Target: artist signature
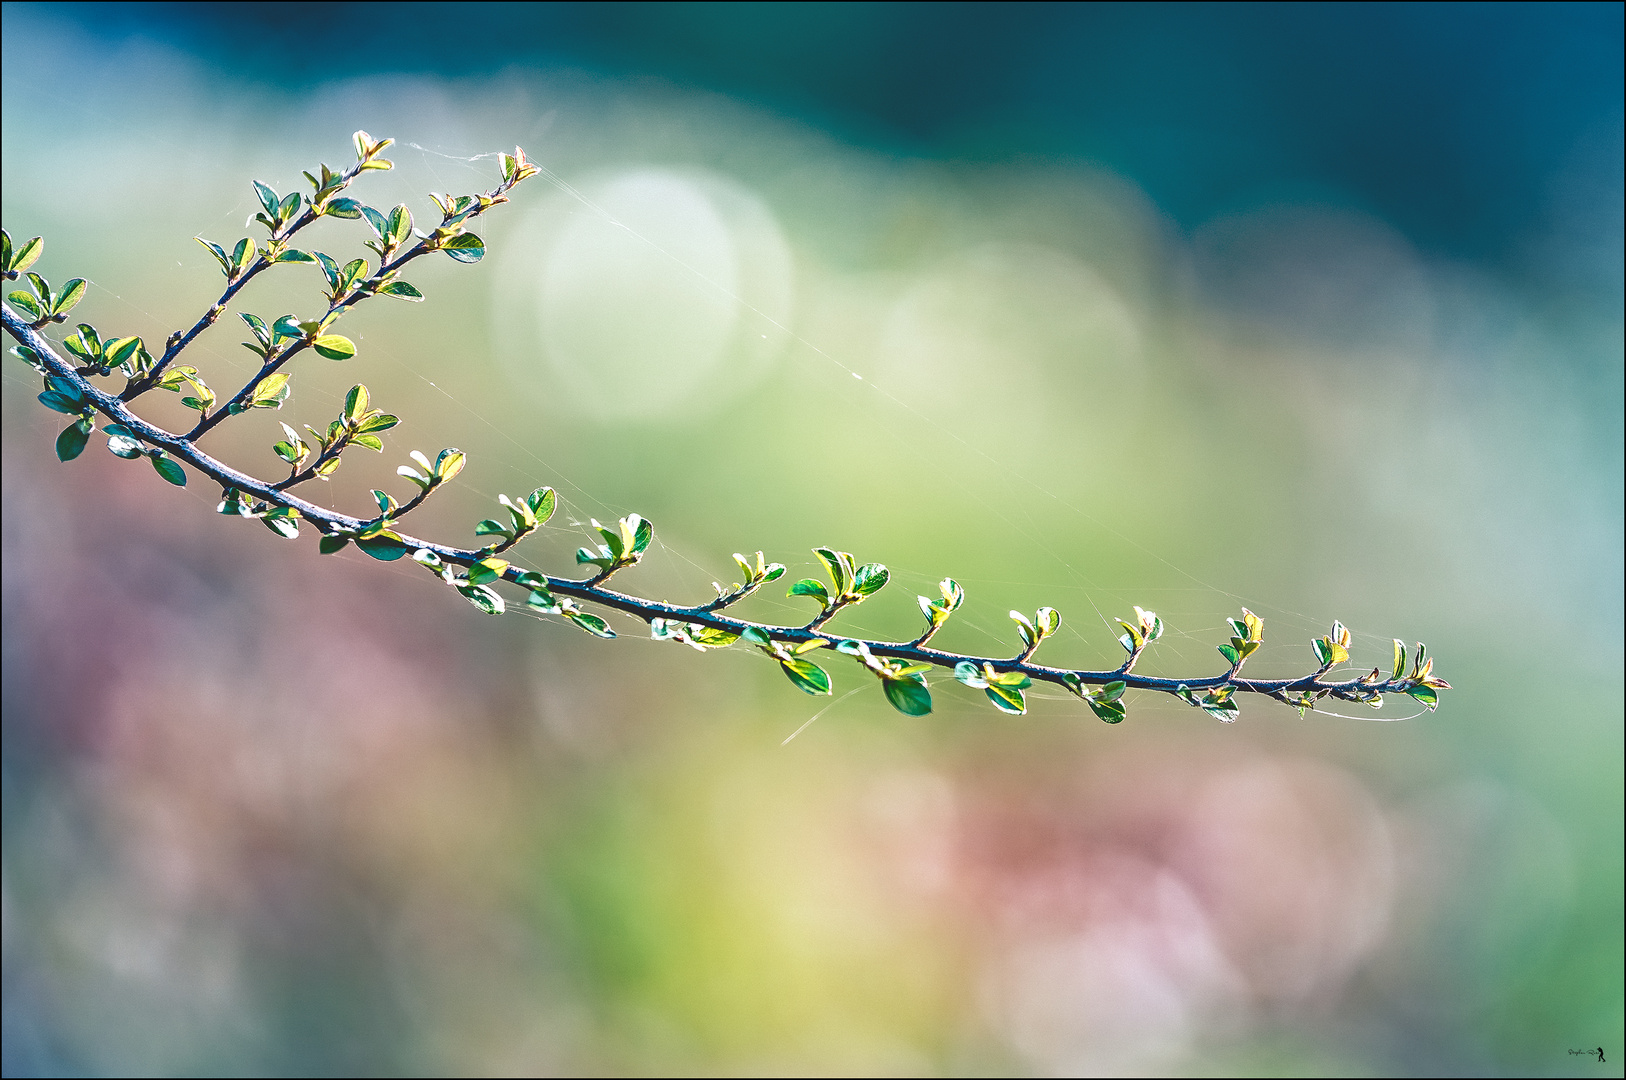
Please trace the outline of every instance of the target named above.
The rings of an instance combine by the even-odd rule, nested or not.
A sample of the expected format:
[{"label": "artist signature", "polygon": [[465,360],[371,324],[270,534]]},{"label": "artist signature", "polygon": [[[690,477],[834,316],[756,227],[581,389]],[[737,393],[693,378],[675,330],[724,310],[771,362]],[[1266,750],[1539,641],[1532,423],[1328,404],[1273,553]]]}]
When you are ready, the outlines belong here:
[{"label": "artist signature", "polygon": [[1600,1064],[1606,1062],[1604,1051],[1601,1047],[1592,1049],[1571,1049],[1567,1052],[1573,1056],[1595,1056],[1597,1060]]}]

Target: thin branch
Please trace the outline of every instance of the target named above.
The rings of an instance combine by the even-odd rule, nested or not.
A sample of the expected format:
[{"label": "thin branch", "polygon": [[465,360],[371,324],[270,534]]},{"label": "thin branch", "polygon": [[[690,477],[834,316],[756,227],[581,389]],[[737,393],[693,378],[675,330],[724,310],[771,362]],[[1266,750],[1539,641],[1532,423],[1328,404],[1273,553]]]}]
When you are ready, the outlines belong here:
[{"label": "thin branch", "polygon": [[[119,396],[120,400],[127,402],[151,389],[168,366],[202,331],[213,325],[224,312],[230,300],[258,274],[276,263],[261,250],[254,261],[243,273],[231,279],[220,297],[189,330],[182,334],[174,335],[168,340],[164,354],[144,376],[130,380]],[[295,234],[324,215],[316,212],[314,206],[308,204],[304,211],[280,230],[271,232],[266,251],[285,243]],[[342,182],[331,194],[343,191],[363,170],[363,162],[358,162],[341,175]]]},{"label": "thin branch", "polygon": [[[1174,695],[1230,687],[1236,691],[1269,696],[1291,704],[1288,694],[1329,695],[1346,700],[1360,700],[1386,692],[1405,692],[1416,683],[1398,675],[1378,682],[1327,680],[1328,665],[1307,676],[1281,679],[1243,679],[1233,669],[1223,674],[1181,680],[1135,674],[1129,670],[1142,650],[1136,649],[1122,667],[1106,670],[1069,669],[1031,663],[1032,647],[1009,660],[928,648],[930,632],[909,642],[850,639],[876,657],[951,669],[967,661],[981,670],[985,664],[997,673],[1013,672],[1072,690],[1072,683],[1099,686],[1122,680],[1126,687]],[[149,446],[157,447],[228,489],[235,489],[275,507],[292,508],[324,533],[353,533],[366,527],[370,521],[332,511],[295,496],[282,488],[238,471],[198,449],[192,435],[182,436],[155,426],[131,412],[124,401],[97,388],[56,352],[53,344],[8,306],[0,303],[4,328],[17,342],[31,349],[49,374],[72,383],[93,408]],[[818,630],[846,605],[838,602],[804,626],[777,626],[720,615],[716,609],[737,598],[731,596],[687,607],[616,591],[602,585],[622,565],[583,579],[558,578],[510,563],[501,577],[524,588],[519,579],[533,572],[554,593],[628,614],[644,621],[663,619],[691,623],[736,634],[753,629],[791,647],[822,637]],[[401,542],[410,549],[432,552],[443,562],[468,567],[492,554],[489,549],[461,549],[401,534]],[[427,491],[402,509],[402,513],[421,502]]]},{"label": "thin branch", "polygon": [[[430,232],[392,261],[382,262],[376,272],[333,301],[319,322],[324,329],[332,325],[345,311],[371,296],[408,262],[441,249],[441,242]],[[292,343],[280,353],[266,359],[260,370],[223,406],[201,419],[185,438],[194,442],[232,414],[231,409],[248,401],[255,387],[277,371],[293,357],[311,346],[313,338],[303,338]],[[460,215],[444,214],[441,229],[455,217],[460,222],[473,219],[492,207],[507,201],[506,194],[519,180],[511,179],[501,183]],[[299,483],[308,477],[287,482]]]}]

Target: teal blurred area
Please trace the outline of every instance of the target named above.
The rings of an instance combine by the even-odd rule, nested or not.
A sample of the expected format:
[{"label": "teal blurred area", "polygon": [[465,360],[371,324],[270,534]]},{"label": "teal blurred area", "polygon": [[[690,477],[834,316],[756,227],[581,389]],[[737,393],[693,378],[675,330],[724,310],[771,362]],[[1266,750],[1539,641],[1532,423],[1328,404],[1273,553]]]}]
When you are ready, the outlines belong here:
[{"label": "teal blurred area", "polygon": [[[343,321],[359,355],[299,369],[286,407],[224,425],[211,449],[270,476],[279,422],[323,424],[358,380],[403,424],[311,498],[359,514],[413,449],[464,448],[469,469],[413,518],[417,533],[466,544],[499,495],[555,486],[562,510],[522,557],[564,573],[591,520],[642,512],[658,538],[626,589],[698,602],[759,547],[804,577],[822,543],[889,565],[893,584],[841,624],[871,636],[919,633],[915,596],[952,574],[969,599],[939,640],[967,650],[1018,651],[1006,610],[1057,606],[1065,621],[1042,658],[1089,668],[1117,663],[1114,617],[1154,607],[1171,629],[1147,661],[1157,673],[1219,672],[1223,621],[1245,605],[1266,619],[1260,674],[1300,671],[1335,617],[1355,630],[1355,664],[1387,665],[1394,637],[1426,641],[1451,689],[1436,713],[1310,714],[1250,701],[1234,726],[1149,697],[1111,728],[1059,693],[1010,718],[951,680],[933,677],[934,713],[902,718],[857,666],[833,665],[835,698],[808,698],[742,648],[696,655],[623,618],[605,643],[549,617],[486,617],[415,568],[335,555],[217,515],[206,483],[175,489],[98,448],[63,466],[33,372],[12,360],[4,378],[3,1064],[6,1075],[727,1073],[1619,1075],[1622,1056],[1622,45],[1620,5],[4,5],[0,205],[12,237],[46,236],[45,276],[91,280],[76,317],[157,344],[218,296],[218,267],[192,235],[231,244],[257,208],[250,178],[295,191],[301,169],[348,163],[353,130],[396,138],[394,171],[364,176],[358,197],[429,214],[426,192],[488,189],[515,143],[546,169],[479,226],[491,252],[478,266],[416,263],[422,306],[374,300]],[[234,310],[314,312],[319,276],[300,266],[258,282]],[[255,369],[225,319],[188,356],[227,393]],[[332,221],[309,242],[346,258],[363,253],[361,224]],[[768,594],[741,606],[756,618],[805,622],[809,603]],[[143,397],[155,422],[182,425],[182,407]]]}]

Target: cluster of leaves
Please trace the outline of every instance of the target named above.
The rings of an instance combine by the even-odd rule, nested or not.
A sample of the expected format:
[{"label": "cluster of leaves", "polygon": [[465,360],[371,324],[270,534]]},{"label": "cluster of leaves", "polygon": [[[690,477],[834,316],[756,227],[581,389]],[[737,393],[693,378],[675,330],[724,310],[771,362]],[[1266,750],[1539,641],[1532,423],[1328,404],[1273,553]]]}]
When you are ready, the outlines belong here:
[{"label": "cluster of leaves", "polygon": [[964,601],[964,590],[953,578],[944,578],[939,584],[940,598],[929,598],[923,595],[916,596],[918,603],[928,622],[927,630],[915,641],[915,645],[923,645],[937,632]]},{"label": "cluster of leaves", "polygon": [[1252,655],[1261,645],[1263,640],[1263,620],[1244,607],[1241,619],[1226,619],[1233,633],[1228,643],[1217,646],[1218,651],[1231,663],[1233,672],[1238,671],[1248,657]]},{"label": "cluster of leaves", "polygon": [[[476,535],[501,537],[499,541],[491,543],[486,550],[493,552],[501,551],[513,546],[546,523],[552,516],[556,507],[556,495],[552,488],[542,486],[520,500],[512,500],[505,494],[499,494],[498,501],[508,512],[510,520],[508,525],[494,519],[484,519],[475,528]],[[652,538],[652,527],[640,520],[640,524]],[[649,543],[646,536],[644,546]],[[618,532],[617,539],[622,539]]]},{"label": "cluster of leaves", "polygon": [[970,687],[984,690],[988,698],[996,707],[1005,712],[1020,715],[1026,712],[1026,699],[1023,691],[1031,686],[1031,678],[1019,671],[997,672],[992,662],[985,661],[979,666],[969,661],[961,661],[956,665],[954,673],[957,680]]},{"label": "cluster of leaves", "polygon": [[430,463],[426,456],[419,451],[413,450],[409,454],[417,467],[403,465],[397,468],[397,474],[407,478],[420,488],[420,497],[431,492],[444,483],[448,482],[461,472],[466,462],[466,455],[460,450],[449,448],[441,451],[434,463]]},{"label": "cluster of leaves", "polygon": [[[1217,648],[1230,666],[1223,674],[1184,682],[1134,674],[1132,668],[1165,628],[1158,614],[1136,607],[1134,620],[1119,620],[1127,660],[1114,672],[1040,668],[1031,658],[1062,623],[1055,608],[1010,612],[1021,646],[1006,659],[947,653],[926,645],[964,603],[965,591],[952,577],[940,580],[937,597],[917,597],[927,628],[914,642],[891,643],[821,635],[821,628],[844,609],[876,595],[890,580],[888,568],[824,546],[814,549],[830,580],[798,579],[786,595],[813,598],[820,610],[804,627],[779,627],[716,614],[786,574],[784,565],[734,553],[742,580],[715,585],[715,600],[680,610],[601,588],[612,575],[638,563],[653,542],[653,524],[634,513],[609,527],[590,521],[603,541],[578,549],[575,562],[594,571],[582,580],[553,578],[510,562],[505,553],[551,520],[559,502],[553,489],[541,486],[523,498],[497,497],[508,519],[486,518],[474,527],[486,545],[472,551],[432,545],[404,534],[399,522],[463,469],[466,459],[460,450],[444,449],[434,462],[416,449],[396,472],[418,489],[404,505],[382,489],[372,491],[378,513],[365,519],[345,517],[283,493],[308,480],[329,478],[353,444],[378,452],[399,418],[374,408],[365,385],[352,386],[339,417],[303,435],[285,422],[272,450],[290,469],[281,483],[249,483],[197,449],[196,440],[223,419],[260,409],[279,409],[290,400],[291,376],[283,365],[306,348],[336,362],[356,356],[355,344],[331,328],[352,305],[377,294],[421,302],[424,294],[397,275],[407,261],[438,250],[460,263],[475,263],[485,255],[485,242],[467,228],[474,218],[506,200],[514,185],[540,172],[520,150],[501,157],[502,182],[490,192],[469,195],[431,194],[441,221],[425,231],[405,205],[376,210],[345,193],[360,173],[393,167],[381,154],[392,142],[356,132],[354,166],[305,173],[312,192],[281,195],[265,182],[253,182],[267,240],[241,239],[232,248],[197,238],[222,267],[227,289],[187,333],[174,333],[157,361],[138,336],[107,338],[86,322],[61,343],[78,365],[64,365],[38,331],[61,322],[85,294],[85,280],[73,279],[58,292],[30,269],[44,252],[41,237],[16,246],[1,232],[0,264],[8,281],[26,275],[33,291],[15,290],[7,298],[28,320],[6,309],[7,327],[20,343],[12,350],[45,378],[41,403],[74,419],[56,440],[63,461],[79,457],[102,414],[110,452],[122,458],[147,457],[164,480],[184,486],[187,476],[173,453],[223,483],[220,514],[258,519],[281,537],[297,538],[301,519],[316,524],[322,554],[336,554],[352,544],[371,558],[389,562],[409,556],[487,615],[502,615],[508,607],[498,585],[524,590],[526,611],[559,616],[598,638],[617,636],[602,617],[580,607],[581,600],[626,610],[646,620],[652,637],[708,653],[743,641],[772,659],[796,687],[814,696],[832,694],[832,677],[812,656],[823,648],[849,656],[877,679],[893,708],[912,717],[932,712],[927,672],[942,666],[1004,713],[1024,715],[1035,680],[1055,681],[1081,698],[1101,720],[1114,725],[1126,717],[1125,693],[1135,688],[1171,693],[1226,723],[1237,719],[1239,692],[1267,693],[1305,712],[1328,696],[1380,706],[1385,692],[1404,693],[1433,710],[1443,688],[1421,643],[1408,669],[1406,647],[1396,639],[1393,672],[1334,682],[1329,673],[1350,660],[1351,633],[1340,623],[1311,643],[1319,669],[1302,679],[1269,681],[1242,679],[1240,670],[1263,645],[1263,620],[1247,609],[1228,622],[1233,636]],[[218,409],[219,397],[195,367],[172,362],[258,272],[282,264],[313,264],[324,278],[327,310],[314,320],[286,314],[269,321],[241,312],[254,340],[242,342],[260,361],[259,371]],[[372,236],[364,244],[379,264],[292,247],[293,235],[322,217],[364,221]],[[182,405],[202,415],[192,433],[178,437],[149,426],[124,405],[153,387],[182,394]],[[128,380],[118,399],[108,397],[87,380],[119,372]]]},{"label": "cluster of leaves", "polygon": [[[309,444],[285,422],[280,425],[288,439],[273,444],[273,452],[290,466],[290,476],[278,486],[287,486],[307,478],[327,479],[340,467],[343,451],[352,444],[381,453],[384,445],[378,434],[396,426],[400,418],[370,407],[370,395],[365,385],[357,384],[347,393],[344,410],[324,431],[305,425],[313,440]],[[275,382],[273,393],[287,395],[286,373],[279,373],[269,377],[256,387],[255,396],[260,394],[260,386]],[[283,398],[268,395],[266,399],[280,404]],[[305,466],[313,451],[315,446],[315,459],[309,466]]]},{"label": "cluster of leaves", "polygon": [[[47,370],[40,355],[27,345],[18,345],[11,352],[31,365],[41,374],[45,387],[37,399],[49,409],[76,418],[57,436],[55,450],[59,460],[66,462],[77,458],[87,446],[90,435],[95,431],[97,410],[87,395],[84,385]],[[161,447],[148,445],[138,433],[126,425],[115,423],[104,425],[103,432],[108,438],[108,450],[123,459],[147,458],[159,476],[171,484],[184,487],[187,481],[184,469]]]},{"label": "cluster of leaves", "polygon": [[[1392,674],[1386,678],[1376,667],[1338,695],[1344,699],[1366,704],[1377,710],[1385,704],[1381,688],[1408,695],[1431,712],[1438,706],[1438,690],[1451,688],[1449,683],[1432,674],[1433,660],[1427,656],[1426,646],[1419,641],[1409,675],[1407,669],[1407,646],[1403,640],[1393,639]],[[1350,631],[1335,621],[1330,635],[1312,640],[1311,644],[1322,667],[1318,674],[1323,674],[1332,667],[1349,659]],[[1303,714],[1332,692],[1324,687],[1284,694],[1281,699],[1297,708]]]},{"label": "cluster of leaves", "polygon": [[933,708],[925,673],[933,667],[931,663],[913,662],[874,655],[868,642],[857,640],[842,640],[836,646],[837,651],[853,656],[879,679],[885,696],[894,709],[906,715],[917,716],[929,714]]},{"label": "cluster of leaves", "polygon": [[53,291],[45,278],[25,268],[35,262],[44,249],[42,237],[34,237],[13,255],[11,239],[7,233],[0,240],[6,279],[14,280],[24,271],[33,292],[15,289],[6,296],[10,303],[28,313],[36,328],[52,323],[65,322],[69,311],[83,298],[87,287],[86,279],[74,278],[67,282],[60,292]]},{"label": "cluster of leaves", "polygon": [[733,553],[732,558],[740,569],[743,579],[725,587],[719,582],[712,582],[718,598],[705,605],[704,610],[715,610],[736,602],[755,591],[763,585],[779,579],[787,570],[782,564],[766,562],[763,551],[758,550],[754,562],[739,552]]},{"label": "cluster of leaves", "polygon": [[829,695],[832,691],[832,684],[828,673],[816,663],[805,658],[806,654],[829,645],[829,640],[816,637],[793,645],[773,638],[765,628],[750,625],[740,636],[780,664],[782,669],[791,682],[806,693]]},{"label": "cluster of leaves", "polygon": [[[129,336],[104,340],[94,326],[86,323],[79,323],[74,334],[63,341],[64,348],[80,363],[79,373],[104,376],[117,369],[128,378],[134,378],[152,368],[153,359],[140,336]],[[172,390],[178,389],[180,381],[164,387]]]},{"label": "cluster of leaves", "polygon": [[591,547],[580,547],[576,554],[576,564],[596,566],[600,569],[595,581],[605,580],[613,573],[639,561],[653,539],[653,524],[635,513],[619,520],[615,529],[604,527],[594,518],[589,523],[603,538],[603,543]]},{"label": "cluster of leaves", "polygon": [[217,507],[217,513],[227,516],[261,520],[271,531],[286,539],[295,539],[299,531],[300,514],[295,508],[276,504],[263,500],[258,500],[235,488],[226,488]]},{"label": "cluster of leaves", "polygon": [[654,640],[671,641],[686,645],[700,652],[727,647],[742,637],[740,633],[703,624],[659,617],[650,619],[651,636]]},{"label": "cluster of leaves", "polygon": [[[555,596],[549,588],[549,581],[545,576],[532,571],[524,571],[516,574],[514,579],[517,584],[528,589],[527,608],[545,614],[561,615],[588,633],[601,638],[613,638],[617,635],[600,616],[582,610],[573,599],[567,596]],[[481,561],[491,567],[504,560],[489,558]]]},{"label": "cluster of leaves", "polygon": [[808,627],[816,627],[827,621],[842,608],[862,601],[877,592],[886,585],[890,577],[888,569],[882,564],[870,563],[855,567],[855,558],[848,553],[822,547],[813,549],[831,577],[832,585],[829,589],[822,582],[812,578],[802,579],[793,584],[787,596],[809,596],[820,603],[822,609]]}]

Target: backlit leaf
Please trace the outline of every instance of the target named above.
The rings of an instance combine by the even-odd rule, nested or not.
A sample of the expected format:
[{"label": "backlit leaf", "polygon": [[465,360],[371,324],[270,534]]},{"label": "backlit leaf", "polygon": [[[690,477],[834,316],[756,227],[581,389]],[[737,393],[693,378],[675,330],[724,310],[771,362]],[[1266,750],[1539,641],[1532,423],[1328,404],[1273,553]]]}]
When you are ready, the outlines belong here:
[{"label": "backlit leaf", "polygon": [[888,700],[899,712],[912,716],[928,715],[932,709],[930,693],[925,684],[912,678],[883,679],[883,690]]},{"label": "backlit leaf", "polygon": [[322,356],[329,359],[339,361],[346,360],[354,356],[356,352],[356,348],[350,340],[342,335],[330,334],[317,336],[312,343],[312,347]]},{"label": "backlit leaf", "polygon": [[801,659],[781,660],[781,667],[791,682],[806,693],[815,695],[831,693],[831,683],[827,672],[821,667],[811,661]]}]

